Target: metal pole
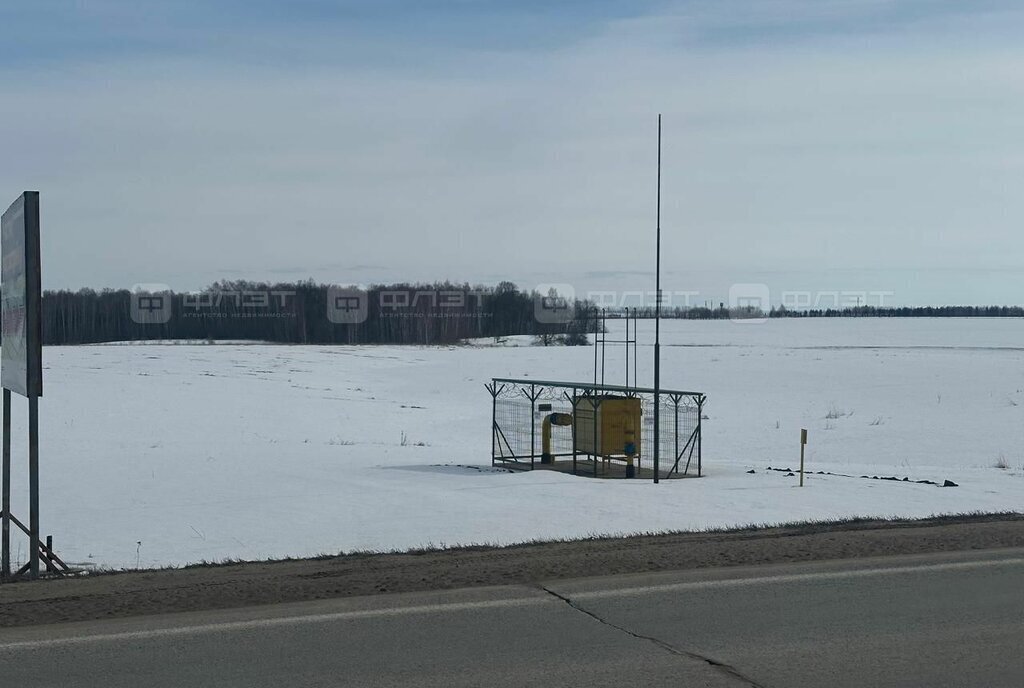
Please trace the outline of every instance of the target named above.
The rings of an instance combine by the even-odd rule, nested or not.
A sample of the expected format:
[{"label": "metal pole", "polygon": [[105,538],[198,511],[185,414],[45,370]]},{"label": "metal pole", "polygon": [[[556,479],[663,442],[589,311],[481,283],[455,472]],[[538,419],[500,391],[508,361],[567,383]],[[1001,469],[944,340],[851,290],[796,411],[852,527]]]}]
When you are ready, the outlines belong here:
[{"label": "metal pole", "polygon": [[661,115],[658,114],[657,188],[656,235],[656,290],[655,323],[656,328],[654,350],[655,355],[654,364],[654,440],[653,455],[654,483],[659,483],[660,457],[659,409],[660,403],[660,314],[661,298],[660,275],[660,252],[661,234],[660,219],[661,197],[661,138],[662,134]]},{"label": "metal pole", "polygon": [[605,309],[602,309],[601,314],[601,328],[604,333],[603,338],[604,345],[602,346],[601,357],[601,381],[602,386],[605,382],[605,372],[606,350],[606,324]]},{"label": "metal pole", "polygon": [[635,307],[633,310],[633,387],[635,390],[640,383],[637,381],[640,374],[637,368],[637,340],[641,338],[637,333],[637,310]]},{"label": "metal pole", "polygon": [[11,391],[4,387],[2,398],[3,411],[2,478],[2,547],[0,547],[0,577],[9,578],[11,573],[10,563],[10,521],[11,499]]},{"label": "metal pole", "polygon": [[30,578],[37,578],[39,574],[39,552],[40,534],[39,511],[39,465],[38,422],[38,396],[32,395],[28,397],[29,407],[29,500],[30,574]]},{"label": "metal pole", "polygon": [[627,307],[625,314],[625,386],[629,388],[629,354],[630,350],[629,345],[629,311]]}]

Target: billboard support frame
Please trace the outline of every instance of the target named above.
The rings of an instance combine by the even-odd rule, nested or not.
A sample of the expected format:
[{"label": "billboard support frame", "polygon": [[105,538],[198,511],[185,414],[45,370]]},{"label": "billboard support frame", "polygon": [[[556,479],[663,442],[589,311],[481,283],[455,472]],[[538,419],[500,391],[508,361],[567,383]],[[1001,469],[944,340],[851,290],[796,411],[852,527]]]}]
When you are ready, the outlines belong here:
[{"label": "billboard support frame", "polygon": [[[0,243],[2,259],[2,278],[1,283],[3,315],[3,367],[0,373],[3,397],[3,435],[0,498],[2,502],[0,521],[0,580],[10,580],[25,575],[33,579],[39,577],[41,561],[48,572],[65,573],[71,569],[53,553],[51,537],[44,543],[40,535],[39,424],[39,398],[42,394],[41,288],[39,198],[38,191],[26,191],[19,196],[3,215],[0,225],[4,241]],[[28,399],[28,415],[29,523],[27,527],[11,513],[11,392],[17,392]],[[12,522],[29,537],[29,561],[12,575],[10,529]]]},{"label": "billboard support frame", "polygon": [[0,551],[0,578],[10,578],[10,520],[11,498],[11,443],[10,439],[11,413],[11,391],[3,387],[2,394],[3,411],[2,468],[2,508],[2,545]]}]

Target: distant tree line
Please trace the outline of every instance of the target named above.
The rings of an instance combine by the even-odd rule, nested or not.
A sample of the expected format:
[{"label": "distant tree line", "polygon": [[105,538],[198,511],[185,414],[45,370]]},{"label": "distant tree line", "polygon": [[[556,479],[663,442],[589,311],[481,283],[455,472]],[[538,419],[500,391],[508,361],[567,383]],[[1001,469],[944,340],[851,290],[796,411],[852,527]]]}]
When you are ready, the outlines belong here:
[{"label": "distant tree line", "polygon": [[[554,293],[542,295],[504,281],[493,287],[448,283],[375,285],[365,290],[335,288],[311,282],[273,284],[244,281],[221,281],[197,293],[152,292],[142,293],[123,290],[44,291],[42,306],[43,344],[51,345],[146,340],[248,340],[300,344],[449,344],[472,338],[530,335],[544,338],[545,343],[587,344],[586,332],[593,331],[595,307],[587,302],[566,302]],[[540,306],[548,309],[538,318]]]},{"label": "distant tree line", "polygon": [[[490,287],[446,282],[375,285],[365,290],[342,289],[312,282],[282,283],[222,281],[196,293],[163,292],[140,294],[124,290],[45,291],[43,297],[43,342],[48,345],[148,340],[240,340],[313,344],[450,344],[473,338],[500,338],[515,335],[531,335],[537,344],[587,344],[598,323],[598,308],[590,301],[565,302],[558,294],[522,290],[509,281]],[[901,317],[1024,317],[1024,306],[854,307],[801,310],[773,307],[766,313],[757,307],[729,308],[723,303],[716,307],[666,307],[661,314],[666,318],[701,320],[740,318]],[[654,308],[630,309],[639,318],[654,318]],[[607,317],[622,316],[622,310],[607,310]]]},{"label": "distant tree line", "polygon": [[1024,306],[927,306],[879,307],[866,305],[862,306],[843,308],[815,309],[802,311],[785,309],[784,307],[772,308],[768,315],[772,317],[899,317],[903,318],[914,317],[1024,317]]},{"label": "distant tree line", "polygon": [[[702,307],[675,307],[662,309],[662,318],[701,320],[757,318],[811,318],[834,317],[897,317],[901,318],[922,317],[1024,317],[1024,306],[901,306],[885,307],[867,306],[819,309],[788,309],[783,306],[772,307],[767,313],[761,309],[752,307],[730,308],[721,303],[718,308]],[[630,309],[630,315],[634,314],[641,319],[652,319],[655,314],[652,308]],[[623,312],[617,309],[606,314],[610,317],[620,317]]]}]

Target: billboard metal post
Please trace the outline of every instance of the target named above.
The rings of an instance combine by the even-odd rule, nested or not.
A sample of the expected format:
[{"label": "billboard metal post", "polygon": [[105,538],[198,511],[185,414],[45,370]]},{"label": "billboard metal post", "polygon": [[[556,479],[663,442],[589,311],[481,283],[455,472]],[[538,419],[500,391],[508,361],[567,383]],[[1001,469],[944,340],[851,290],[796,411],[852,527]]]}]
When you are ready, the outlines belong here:
[{"label": "billboard metal post", "polygon": [[2,508],[2,544],[0,560],[0,578],[9,578],[11,573],[10,550],[10,520],[11,498],[11,439],[10,435],[11,421],[11,391],[5,388],[2,390],[3,408],[2,422],[3,426],[2,453]]},{"label": "billboard metal post", "polygon": [[37,578],[39,574],[40,536],[39,493],[39,457],[38,434],[38,396],[30,396],[28,400],[29,408],[29,529],[30,547],[29,554],[30,578]]}]

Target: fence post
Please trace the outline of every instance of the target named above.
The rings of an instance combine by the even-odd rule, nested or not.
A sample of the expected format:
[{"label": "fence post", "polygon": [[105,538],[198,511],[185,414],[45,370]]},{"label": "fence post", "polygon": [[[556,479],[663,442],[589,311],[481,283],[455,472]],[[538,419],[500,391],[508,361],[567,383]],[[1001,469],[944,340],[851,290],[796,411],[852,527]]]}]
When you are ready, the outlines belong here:
[{"label": "fence post", "polygon": [[705,398],[701,395],[698,399],[697,440],[698,466],[698,477],[702,477],[702,429],[703,413],[702,409]]},{"label": "fence post", "polygon": [[678,462],[680,461],[679,442],[679,420],[678,416],[680,397],[673,394],[674,408],[674,441],[673,464],[676,473],[678,476]]},{"label": "fence post", "polygon": [[531,409],[531,443],[530,452],[531,470],[535,469],[535,454],[536,444],[535,440],[536,420],[536,401],[537,397],[535,385],[531,385],[530,391]]},{"label": "fence post", "polygon": [[485,384],[485,388],[488,390],[492,397],[492,424],[491,428],[492,456],[492,467],[496,466],[495,451],[495,447],[497,443],[496,416],[496,412],[497,382],[494,381],[490,384]]}]

